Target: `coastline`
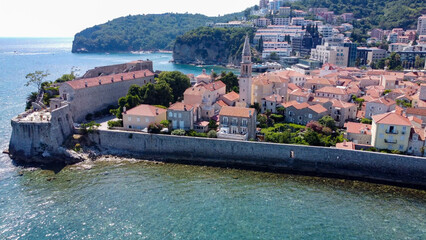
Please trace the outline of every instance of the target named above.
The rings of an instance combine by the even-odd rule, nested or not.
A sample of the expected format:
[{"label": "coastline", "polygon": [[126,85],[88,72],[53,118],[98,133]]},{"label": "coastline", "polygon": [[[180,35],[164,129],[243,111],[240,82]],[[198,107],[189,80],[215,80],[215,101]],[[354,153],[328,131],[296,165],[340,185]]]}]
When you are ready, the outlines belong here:
[{"label": "coastline", "polygon": [[126,131],[98,130],[85,136],[82,153],[77,153],[71,150],[67,150],[68,160],[63,162],[65,155],[52,152],[48,155],[51,161],[44,163],[51,164],[67,165],[79,162],[90,161],[109,156],[114,156],[120,158],[132,158],[157,162],[239,169],[290,174],[354,180],[406,187],[415,189],[426,190],[426,161],[422,158],[360,151],[346,150],[331,148],[268,143],[246,142],[217,139],[210,139],[131,132]]}]

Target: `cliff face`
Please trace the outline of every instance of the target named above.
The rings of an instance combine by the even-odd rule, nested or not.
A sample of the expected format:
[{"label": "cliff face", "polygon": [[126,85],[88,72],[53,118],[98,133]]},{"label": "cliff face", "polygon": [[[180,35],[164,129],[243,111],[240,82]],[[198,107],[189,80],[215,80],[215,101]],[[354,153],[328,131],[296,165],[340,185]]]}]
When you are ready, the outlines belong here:
[{"label": "cliff face", "polygon": [[236,56],[232,56],[230,50],[224,41],[211,42],[210,40],[193,43],[176,43],[173,50],[173,58],[175,63],[182,64],[217,65],[224,65],[241,62],[241,57]]},{"label": "cliff face", "polygon": [[240,63],[242,50],[245,36],[248,34],[252,37],[253,33],[253,29],[249,28],[229,29],[211,28],[203,27],[198,29],[188,32],[181,36],[177,37],[173,50],[173,58],[175,63],[182,64],[220,65],[232,64],[237,65]]}]

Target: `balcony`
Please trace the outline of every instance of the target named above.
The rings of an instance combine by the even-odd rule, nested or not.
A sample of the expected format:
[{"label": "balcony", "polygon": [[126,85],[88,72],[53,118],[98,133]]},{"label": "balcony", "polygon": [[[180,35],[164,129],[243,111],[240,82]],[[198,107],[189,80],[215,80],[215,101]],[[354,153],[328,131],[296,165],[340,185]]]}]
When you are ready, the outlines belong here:
[{"label": "balcony", "polygon": [[386,130],[386,134],[399,134],[399,131],[395,130],[392,131]]},{"label": "balcony", "polygon": [[387,143],[393,144],[397,144],[397,140],[391,139],[385,139],[384,142]]}]

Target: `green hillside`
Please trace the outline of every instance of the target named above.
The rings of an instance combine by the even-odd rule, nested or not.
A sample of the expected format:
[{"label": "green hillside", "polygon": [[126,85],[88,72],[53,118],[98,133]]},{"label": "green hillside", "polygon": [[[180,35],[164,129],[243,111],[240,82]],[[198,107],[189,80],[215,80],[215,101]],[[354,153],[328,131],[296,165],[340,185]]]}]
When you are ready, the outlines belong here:
[{"label": "green hillside", "polygon": [[242,12],[240,13],[229,14],[221,17],[209,17],[199,14],[177,14],[171,13],[128,16],[115,19],[106,23],[94,26],[86,29],[81,32],[76,34],[74,39],[72,52],[77,52],[83,48],[89,52],[119,52],[145,50],[155,50],[160,49],[171,50],[176,36],[181,35],[188,31],[204,26],[209,22],[226,22],[232,20],[239,19],[245,14]]},{"label": "green hillside", "polygon": [[378,27],[388,29],[399,27],[406,29],[415,29],[418,17],[423,14],[426,14],[426,0],[301,0],[290,4],[294,7],[299,9],[308,10],[309,8],[318,7],[327,8],[331,11],[335,11],[335,14],[339,14],[353,12],[356,19],[363,19],[362,24],[366,27]]}]

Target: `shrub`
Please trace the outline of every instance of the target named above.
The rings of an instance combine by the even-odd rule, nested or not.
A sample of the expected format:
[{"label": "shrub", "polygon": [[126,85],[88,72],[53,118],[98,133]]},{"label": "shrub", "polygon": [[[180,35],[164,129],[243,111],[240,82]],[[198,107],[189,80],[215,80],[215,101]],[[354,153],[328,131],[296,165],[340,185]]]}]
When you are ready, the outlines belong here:
[{"label": "shrub", "polygon": [[170,134],[177,136],[185,136],[186,132],[186,131],[182,129],[178,129],[171,132],[173,133]]},{"label": "shrub", "polygon": [[199,133],[193,130],[191,130],[187,132],[187,136],[198,137],[205,137],[203,138],[207,137],[207,134],[205,133]]},{"label": "shrub", "polygon": [[169,120],[163,120],[159,123],[165,128],[169,128],[171,123],[170,122]]},{"label": "shrub", "polygon": [[212,130],[208,132],[207,135],[208,138],[217,138],[217,132],[214,130]]},{"label": "shrub", "polygon": [[284,121],[284,117],[283,115],[275,114],[271,114],[270,118],[271,117],[276,123],[282,122]]},{"label": "shrub", "polygon": [[87,133],[87,132],[91,133],[95,131],[100,125],[101,124],[94,122],[96,121],[91,121],[91,122],[83,124],[81,124],[81,128],[83,129],[83,133]]},{"label": "shrub", "polygon": [[108,121],[108,128],[119,127],[123,127],[123,122],[122,120],[118,120],[116,121]]},{"label": "shrub", "polygon": [[310,121],[306,126],[307,128],[312,130],[318,133],[321,132],[322,132],[323,127],[319,122],[315,121]]},{"label": "shrub", "polygon": [[162,126],[161,124],[153,123],[155,124],[150,124],[148,127],[148,132],[151,133],[160,133],[161,129],[162,131]]},{"label": "shrub", "polygon": [[74,149],[76,152],[80,152],[81,150],[81,146],[78,142],[77,145],[76,143]]},{"label": "shrub", "polygon": [[361,121],[361,123],[366,124],[372,124],[372,120],[365,118],[364,117]]}]

